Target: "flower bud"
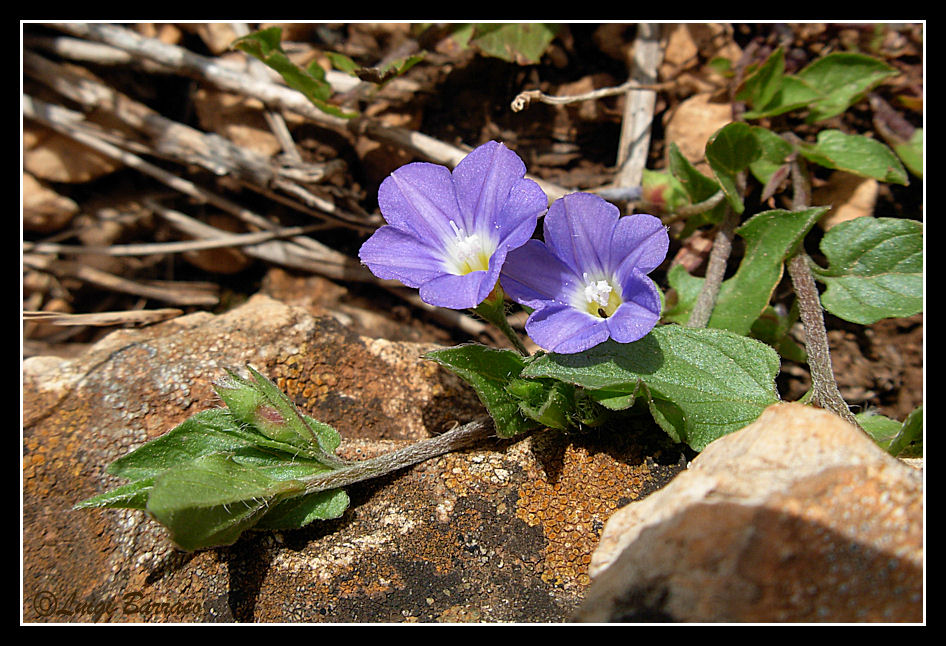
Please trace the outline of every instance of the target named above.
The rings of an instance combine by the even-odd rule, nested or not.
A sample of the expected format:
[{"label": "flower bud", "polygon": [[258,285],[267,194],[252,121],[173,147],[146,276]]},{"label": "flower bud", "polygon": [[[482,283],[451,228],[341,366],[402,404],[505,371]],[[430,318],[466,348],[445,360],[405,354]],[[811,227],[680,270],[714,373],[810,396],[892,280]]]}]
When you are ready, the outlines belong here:
[{"label": "flower bud", "polygon": [[241,421],[254,427],[265,436],[273,440],[294,444],[299,442],[299,433],[276,407],[272,405],[255,384],[230,372],[227,378],[215,383],[215,390],[231,412]]}]

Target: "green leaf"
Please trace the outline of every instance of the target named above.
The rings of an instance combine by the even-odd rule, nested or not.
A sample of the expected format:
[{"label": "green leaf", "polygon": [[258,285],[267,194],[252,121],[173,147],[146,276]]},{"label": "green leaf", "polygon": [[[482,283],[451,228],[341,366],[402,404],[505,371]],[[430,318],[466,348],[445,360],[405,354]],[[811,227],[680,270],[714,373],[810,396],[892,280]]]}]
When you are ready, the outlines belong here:
[{"label": "green leaf", "polygon": [[324,112],[343,118],[357,117],[357,113],[349,113],[328,102],[333,92],[331,86],[325,79],[325,72],[315,61],[306,68],[300,67],[291,61],[281,47],[281,28],[273,27],[252,33],[237,39],[230,45],[258,59],[281,75],[288,86],[302,93],[315,106]]},{"label": "green leaf", "polygon": [[862,135],[849,135],[837,130],[824,130],[817,135],[817,144],[803,143],[799,148],[799,152],[810,161],[830,169],[841,170],[885,182],[905,185],[909,183],[905,169],[898,158],[884,143]]},{"label": "green leaf", "polygon": [[[756,214],[735,231],[745,240],[746,247],[736,274],[722,282],[708,327],[726,329],[744,335],[749,333],[753,325],[769,305],[773,291],[782,278],[785,260],[793,254],[805,236],[829,207],[817,207],[798,211],[772,210]],[[687,321],[704,282],[704,278],[690,276],[682,266],[678,265],[668,271],[668,281],[677,294],[676,302],[663,313],[664,320],[682,323]]]},{"label": "green leaf", "polygon": [[349,464],[333,455],[341,440],[336,430],[300,413],[277,386],[251,367],[247,367],[254,379],[250,381],[230,372],[228,378],[215,385],[230,409],[215,409],[198,412],[167,433],[147,443],[109,465],[107,472],[133,481],[78,503],[75,508],[132,508],[145,510],[168,529],[171,538],[180,548],[188,551],[231,544],[247,529],[298,528],[314,520],[335,518],[342,514],[350,502],[341,488],[306,494],[306,480]]},{"label": "green leaf", "polygon": [[120,508],[145,509],[148,496],[152,488],[154,480],[153,478],[147,478],[124,485],[85,500],[73,506],[73,509],[96,508]]},{"label": "green leaf", "polygon": [[750,106],[760,108],[769,104],[775,97],[782,86],[782,80],[785,64],[783,47],[778,47],[762,64],[744,79],[735,97],[737,100],[746,102]]},{"label": "green leaf", "polygon": [[285,497],[304,492],[304,484],[291,480],[274,480],[256,469],[236,463],[230,456],[215,454],[205,456],[172,469],[157,478],[148,499],[147,511],[168,529],[171,540],[183,550],[188,551],[233,544],[246,529],[253,526],[272,504]]},{"label": "green leaf", "polygon": [[259,434],[247,430],[235,416],[225,409],[211,409],[198,412],[170,431],[112,462],[107,468],[107,473],[134,481],[155,477],[167,470],[205,455],[238,451],[244,449],[257,446],[256,438]]},{"label": "green leaf", "polygon": [[782,77],[780,87],[767,105],[746,111],[743,115],[744,119],[752,120],[775,116],[808,106],[821,98],[821,93],[801,79],[790,75]]},{"label": "green leaf", "polygon": [[328,520],[339,518],[349,506],[350,500],[348,495],[343,489],[332,489],[287,499],[276,503],[259,521],[253,529],[291,530],[301,528],[316,520]]},{"label": "green leaf", "polygon": [[485,23],[475,25],[475,34],[470,43],[478,48],[483,54],[522,65],[538,63],[546,49],[559,31],[559,25],[538,23]]},{"label": "green leaf", "polygon": [[507,391],[515,397],[522,412],[532,419],[547,427],[562,430],[568,429],[571,425],[568,415],[569,410],[574,409],[574,387],[555,380],[536,380],[514,379],[506,387]]},{"label": "green leaf", "polygon": [[774,307],[768,306],[753,324],[750,333],[752,337],[773,347],[783,358],[799,363],[807,363],[807,353],[789,334],[791,326],[798,320],[797,303],[793,308],[791,315],[782,314],[776,311]]},{"label": "green leaf", "polygon": [[429,352],[424,356],[435,361],[456,374],[471,385],[493,419],[497,435],[501,437],[510,437],[522,432],[540,426],[537,422],[524,416],[517,398],[505,388],[518,376],[526,363],[518,353],[509,350],[489,348],[478,344],[466,344]]},{"label": "green leaf", "polygon": [[708,162],[733,209],[738,213],[744,212],[743,197],[738,187],[737,174],[749,167],[761,154],[758,142],[750,126],[741,122],[734,122],[724,126],[711,136],[706,146],[705,155]]},{"label": "green leaf", "polygon": [[362,67],[362,66],[349,57],[343,54],[331,51],[326,51],[325,54],[334,69],[347,73],[354,76],[356,71]]},{"label": "green leaf", "polygon": [[822,305],[831,313],[853,323],[869,325],[883,318],[910,316],[923,310],[923,227],[920,222],[895,218],[878,218],[864,216],[838,224],[827,231],[819,246],[830,265],[825,269],[811,262],[814,277],[828,287],[821,297]]},{"label": "green leaf", "polygon": [[765,128],[755,126],[751,128],[751,132],[756,139],[761,154],[749,166],[750,171],[762,185],[768,184],[772,177],[785,163],[794,150],[793,146],[779,135]]},{"label": "green leaf", "polygon": [[836,52],[815,60],[799,72],[796,77],[822,96],[810,106],[810,113],[807,119],[809,123],[824,120],[842,113],[863,97],[865,93],[886,79],[898,74],[896,69],[877,59],[858,53]]},{"label": "green leaf", "polygon": [[893,148],[895,152],[906,167],[915,175],[922,180],[923,176],[923,147],[924,137],[922,128],[916,128],[908,141],[896,144]]},{"label": "green leaf", "polygon": [[[690,198],[691,203],[698,203],[708,199],[721,190],[719,182],[700,173],[680,151],[674,142],[670,144],[669,165],[671,173],[679,182]],[[726,204],[722,202],[710,210],[687,219],[687,230],[708,224],[721,222],[725,214]]]},{"label": "green leaf", "polygon": [[870,411],[857,414],[856,419],[861,426],[874,440],[883,449],[895,457],[922,457],[922,426],[923,410],[921,406],[912,411],[902,423]]},{"label": "green leaf", "polygon": [[569,355],[549,354],[538,357],[525,367],[521,376],[532,378],[543,377],[556,379],[591,390],[603,390],[647,397],[654,418],[675,441],[685,442],[698,451],[715,439],[751,423],[768,406],[778,401],[774,380],[779,368],[779,356],[766,344],[723,330],[686,328],[675,325],[663,325],[656,328],[644,338],[633,343],[621,344],[609,340],[582,353]]},{"label": "green leaf", "polygon": [[887,447],[889,453],[897,457],[922,457],[923,453],[923,407],[921,406],[913,410],[904,421],[899,432],[890,442]]},{"label": "green leaf", "polygon": [[423,53],[398,59],[391,61],[380,67],[363,67],[350,58],[342,54],[334,52],[326,52],[326,55],[335,69],[345,72],[364,81],[381,85],[405,73],[412,67],[425,58]]}]

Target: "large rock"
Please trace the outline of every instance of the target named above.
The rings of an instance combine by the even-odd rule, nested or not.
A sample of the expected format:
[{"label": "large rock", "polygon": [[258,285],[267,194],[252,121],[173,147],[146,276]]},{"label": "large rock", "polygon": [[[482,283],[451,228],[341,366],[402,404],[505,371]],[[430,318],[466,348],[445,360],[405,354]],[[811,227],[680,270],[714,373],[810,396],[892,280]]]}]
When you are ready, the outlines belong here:
[{"label": "large rock", "polygon": [[144,329],[116,331],[76,358],[33,357],[23,363],[23,620],[28,622],[247,621],[264,622],[565,621],[578,606],[589,581],[587,569],[603,525],[614,510],[660,486],[676,474],[679,454],[659,432],[627,429],[571,436],[548,432],[515,441],[494,440],[349,489],[352,504],[342,518],[291,532],[249,533],[232,546],[187,555],[172,549],[160,525],[134,510],[71,510],[74,503],[119,484],[103,471],[111,461],[200,411],[219,404],[210,386],[228,368],[250,363],[276,381],[307,413],[338,428],[343,438],[341,453],[350,458],[366,457],[399,447],[484,414],[468,386],[421,356],[431,344],[388,341],[355,334],[330,318],[259,295],[225,315],[194,314]]},{"label": "large rock", "polygon": [[683,622],[923,622],[923,493],[921,472],[887,455],[860,431],[831,413],[803,405],[786,403],[770,406],[754,424],[712,443],[692,461],[690,468],[659,492],[619,510],[608,522],[590,566],[593,582],[576,620],[596,622],[672,621]]}]

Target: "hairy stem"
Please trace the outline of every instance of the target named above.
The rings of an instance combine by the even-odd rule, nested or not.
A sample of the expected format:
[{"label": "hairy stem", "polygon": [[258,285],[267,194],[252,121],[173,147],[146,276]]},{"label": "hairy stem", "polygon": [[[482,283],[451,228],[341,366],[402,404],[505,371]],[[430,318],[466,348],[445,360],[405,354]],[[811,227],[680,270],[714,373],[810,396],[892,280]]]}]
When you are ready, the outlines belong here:
[{"label": "hairy stem", "polygon": [[419,441],[406,447],[369,459],[347,464],[343,467],[305,479],[306,493],[312,493],[342,487],[366,480],[376,478],[419,463],[431,458],[461,449],[493,434],[493,427],[488,417],[482,417],[438,436]]},{"label": "hairy stem", "polygon": [[706,327],[713,311],[725,273],[726,268],[732,247],[732,240],[737,222],[737,218],[731,209],[727,209],[727,214],[720,226],[714,239],[712,250],[708,262],[704,284],[699,294],[686,326],[697,328]]},{"label": "hairy stem", "polygon": [[[802,248],[787,263],[805,333],[805,343],[812,383],[808,399],[813,404],[833,412],[856,427],[861,428],[841,395],[834,375],[821,301],[809,264],[809,258]],[[793,194],[792,209],[804,209],[809,204],[811,189],[809,173],[805,162],[796,155],[791,159],[791,174]],[[790,139],[794,144],[798,138]]]},{"label": "hairy stem", "polygon": [[669,224],[679,220],[688,218],[710,210],[717,206],[725,197],[723,190],[719,190],[705,200],[677,208],[672,214],[663,219],[664,224]]},{"label": "hairy stem", "polygon": [[527,357],[531,354],[517,333],[510,325],[505,310],[505,295],[498,282],[490,295],[472,311],[479,316],[496,327],[513,345],[522,356]]},{"label": "hairy stem", "polygon": [[810,270],[808,255],[800,251],[789,260],[788,269],[798,301],[801,319],[805,330],[805,342],[812,382],[810,402],[833,412],[852,424],[856,427],[861,428],[840,393],[833,372],[823,312],[818,291]]}]

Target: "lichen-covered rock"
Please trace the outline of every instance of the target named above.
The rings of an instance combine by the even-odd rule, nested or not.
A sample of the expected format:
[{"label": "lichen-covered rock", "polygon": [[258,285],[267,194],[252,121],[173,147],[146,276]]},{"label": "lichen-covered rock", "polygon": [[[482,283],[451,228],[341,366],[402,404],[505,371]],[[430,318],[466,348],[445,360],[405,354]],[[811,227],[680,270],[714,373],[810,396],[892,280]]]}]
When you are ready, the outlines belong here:
[{"label": "lichen-covered rock", "polygon": [[678,454],[659,432],[627,429],[575,436],[546,432],[515,441],[493,440],[468,450],[443,456],[396,474],[350,487],[351,506],[341,518],[289,532],[251,532],[229,547],[188,554],[173,550],[161,527],[141,512],[129,510],[71,510],[74,503],[120,484],[103,471],[110,462],[203,409],[219,405],[211,386],[227,369],[249,363],[274,380],[309,415],[337,427],[343,438],[340,453],[350,458],[371,457],[484,414],[470,388],[422,356],[432,345],[375,339],[351,333],[333,319],[259,295],[225,315],[195,314],[144,329],[114,332],[76,359],[37,357],[24,361],[23,532],[23,620],[29,622],[185,622],[252,621],[258,622],[563,621],[578,607],[587,581],[587,566],[604,522],[613,510],[655,489],[677,471]]}]

